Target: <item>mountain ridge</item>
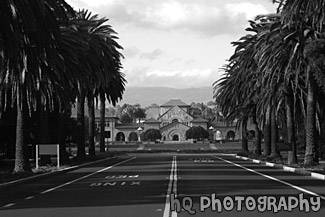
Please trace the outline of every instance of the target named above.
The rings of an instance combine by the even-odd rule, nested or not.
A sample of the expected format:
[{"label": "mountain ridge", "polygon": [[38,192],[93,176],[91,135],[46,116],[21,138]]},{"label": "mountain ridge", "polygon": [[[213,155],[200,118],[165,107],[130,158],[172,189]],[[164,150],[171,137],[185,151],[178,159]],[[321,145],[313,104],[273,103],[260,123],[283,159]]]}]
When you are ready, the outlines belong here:
[{"label": "mountain ridge", "polygon": [[126,103],[131,105],[136,104],[140,104],[143,108],[151,105],[156,104],[160,105],[172,99],[179,99],[188,104],[189,106],[192,102],[199,103],[206,103],[210,101],[214,101],[213,96],[213,86],[207,87],[187,88],[181,89],[166,87],[127,87],[123,95],[123,99],[117,105],[122,105]]}]

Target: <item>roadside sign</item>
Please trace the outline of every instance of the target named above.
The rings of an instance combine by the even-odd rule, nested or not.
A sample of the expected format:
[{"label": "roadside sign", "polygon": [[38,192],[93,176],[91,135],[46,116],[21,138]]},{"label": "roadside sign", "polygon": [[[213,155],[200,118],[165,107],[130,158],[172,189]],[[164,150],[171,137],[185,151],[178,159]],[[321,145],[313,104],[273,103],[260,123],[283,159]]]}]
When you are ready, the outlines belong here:
[{"label": "roadside sign", "polygon": [[57,166],[58,170],[60,167],[60,163],[59,165],[60,160],[60,156],[59,152],[60,152],[59,148],[59,144],[37,144],[36,147],[36,169],[40,168],[39,167],[39,156],[42,155],[56,155],[57,157]]}]

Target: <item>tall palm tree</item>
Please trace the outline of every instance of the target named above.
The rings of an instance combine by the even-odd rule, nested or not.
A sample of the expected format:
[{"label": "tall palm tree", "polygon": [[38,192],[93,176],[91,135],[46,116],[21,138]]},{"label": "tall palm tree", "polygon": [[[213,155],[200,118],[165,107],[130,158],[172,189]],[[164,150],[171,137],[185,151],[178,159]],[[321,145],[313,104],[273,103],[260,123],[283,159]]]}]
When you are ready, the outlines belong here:
[{"label": "tall palm tree", "polygon": [[[273,99],[273,107],[277,108],[277,110],[282,106],[286,114],[287,136],[288,134],[287,142],[292,143],[292,159],[291,163],[297,163],[296,143],[294,134],[295,130],[294,121],[295,123],[294,116],[296,110],[294,105],[293,99],[302,99],[302,95],[299,94],[304,88],[299,81],[300,81],[299,77],[296,73],[299,68],[297,63],[302,60],[302,56],[296,55],[297,51],[297,43],[293,39],[295,36],[295,29],[285,28],[281,27],[281,17],[278,16],[273,22],[271,30],[267,35],[266,40],[259,40],[256,46],[261,48],[257,54],[256,59],[260,67],[261,75],[263,78],[263,85],[271,88],[265,88],[265,91],[269,89],[274,91],[263,94],[267,97],[264,99]],[[261,100],[259,106],[262,110],[266,109],[264,105],[268,105],[269,101]],[[273,146],[273,155],[276,155],[274,148],[276,141],[276,139],[272,142]],[[278,112],[275,114],[279,116]],[[274,133],[274,138],[276,138]]]},{"label": "tall palm tree", "polygon": [[[40,92],[45,106],[51,104],[55,98],[65,98],[66,96],[60,94],[63,90],[59,82],[65,83],[65,80],[61,80],[64,67],[59,60],[58,49],[58,40],[60,36],[59,23],[66,22],[69,15],[74,13],[71,7],[63,0],[57,0],[53,1],[45,0],[37,0],[33,1],[23,0],[3,0],[0,5],[0,48],[3,53],[1,74],[0,75],[0,93],[6,98],[9,94],[16,100],[17,114],[16,145],[16,156],[14,172],[18,173],[30,171],[30,167],[26,150],[25,128],[24,124],[28,115],[35,107],[36,98]],[[53,93],[60,89],[62,90],[57,92],[58,95],[53,95]],[[5,108],[10,105],[3,103]]]},{"label": "tall palm tree", "polygon": [[[283,28],[287,28],[296,29],[296,35],[295,39],[297,42],[297,55],[303,55],[304,51],[306,51],[306,46],[313,41],[318,39],[322,36],[324,24],[325,13],[323,9],[325,5],[325,1],[323,0],[316,1],[290,0],[277,0],[281,3],[279,9],[282,15],[282,24]],[[306,129],[306,148],[304,164],[307,165],[319,163],[318,162],[316,134],[316,101],[315,94],[317,94],[317,85],[315,81],[316,71],[307,64],[302,60],[299,63],[301,68],[297,73],[305,72],[304,78],[307,85],[307,96]],[[306,55],[304,59],[308,58]]]},{"label": "tall palm tree", "polygon": [[[257,117],[257,104],[259,100],[262,88],[260,84],[259,71],[256,61],[254,61],[254,57],[257,48],[255,45],[259,38],[264,35],[264,31],[266,24],[250,21],[250,26],[247,30],[253,33],[243,37],[237,42],[231,43],[236,46],[235,52],[231,57],[226,67],[224,68],[226,75],[214,83],[215,88],[215,92],[214,96],[217,102],[220,106],[222,110],[222,113],[227,115],[226,120],[233,121],[239,117],[239,123],[242,123],[242,131],[243,140],[242,149],[247,152],[247,146],[245,136],[246,133],[245,128],[245,123],[249,117]],[[255,146],[256,144],[255,150],[260,150],[260,140],[256,140]],[[254,118],[257,122],[259,119]],[[256,123],[256,127],[260,124]],[[256,152],[260,154],[260,151]]]},{"label": "tall palm tree", "polygon": [[[98,18],[98,15],[93,15],[86,10],[78,11],[76,18],[71,19],[72,23],[78,27],[78,31],[85,37],[88,48],[85,52],[80,55],[79,60],[81,62],[87,62],[84,67],[87,71],[82,79],[78,80],[78,87],[80,101],[85,98],[80,94],[82,90],[85,90],[85,95],[87,98],[88,103],[90,135],[89,139],[89,152],[92,156],[94,153],[94,98],[100,97],[100,93],[102,93],[101,97],[105,97],[106,94],[108,100],[115,104],[117,100],[121,98],[124,90],[124,81],[125,83],[124,75],[120,72],[121,66],[120,60],[122,56],[118,50],[123,48],[116,42],[117,37],[114,36],[115,32],[109,25],[105,24],[108,20],[105,18]],[[79,157],[84,159],[84,140],[82,137],[78,143]],[[81,112],[84,111],[84,104],[80,103],[79,107]],[[81,118],[84,114],[79,113],[81,126],[83,126]]]}]

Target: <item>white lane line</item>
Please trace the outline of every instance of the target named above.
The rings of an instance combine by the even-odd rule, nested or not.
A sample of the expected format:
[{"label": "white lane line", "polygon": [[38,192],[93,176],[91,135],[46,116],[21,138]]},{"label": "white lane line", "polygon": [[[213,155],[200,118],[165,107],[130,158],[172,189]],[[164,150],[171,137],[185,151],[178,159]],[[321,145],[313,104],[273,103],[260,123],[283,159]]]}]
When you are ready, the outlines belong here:
[{"label": "white lane line", "polygon": [[68,182],[58,186],[44,191],[39,194],[45,194],[58,189],[71,184],[76,182],[87,178],[94,175],[102,172],[112,168],[119,165],[127,162],[132,160],[136,158],[137,157],[133,157],[133,158],[128,159],[121,162],[117,163],[113,165],[102,169],[92,173],[79,178]]},{"label": "white lane line", "polygon": [[29,196],[31,197],[26,197],[25,200],[29,200],[34,198],[34,196]]},{"label": "white lane line", "polygon": [[[173,192],[175,195],[176,198],[177,194],[177,164],[176,157],[175,155],[174,169],[174,173],[173,180],[174,178],[173,188]],[[176,211],[172,211],[171,214],[172,217],[177,217],[177,213]]]},{"label": "white lane line", "polygon": [[172,216],[173,217],[177,217],[177,212],[175,211],[171,212],[170,205],[170,197],[171,193],[175,193],[175,197],[176,196],[176,192],[174,191],[177,191],[176,186],[175,177],[177,181],[177,177],[176,170],[177,172],[176,165],[176,156],[173,156],[171,171],[169,179],[169,182],[166,196],[165,205],[163,216],[164,217],[168,217]]},{"label": "white lane line", "polygon": [[173,182],[174,180],[173,187],[173,192],[175,195],[176,197],[177,193],[177,164],[176,157],[175,155],[174,167]]},{"label": "white lane line", "polygon": [[320,195],[316,193],[300,187],[287,182],[276,178],[262,173],[256,171],[243,166],[232,162],[225,159],[224,159],[214,156],[216,158],[223,161],[228,163],[246,170],[264,177],[278,182],[293,188],[299,191],[301,191],[305,193],[309,194],[313,196],[319,197],[323,200],[325,200],[325,197]]}]

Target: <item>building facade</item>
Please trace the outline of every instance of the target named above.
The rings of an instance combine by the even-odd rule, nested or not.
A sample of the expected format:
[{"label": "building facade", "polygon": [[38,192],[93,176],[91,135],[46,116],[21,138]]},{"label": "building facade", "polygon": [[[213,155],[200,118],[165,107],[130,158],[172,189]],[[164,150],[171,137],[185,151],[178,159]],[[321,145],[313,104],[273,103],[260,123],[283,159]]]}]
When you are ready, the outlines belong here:
[{"label": "building facade", "polygon": [[[141,133],[149,129],[157,129],[161,131],[163,141],[185,141],[186,139],[185,134],[187,130],[193,126],[201,126],[207,130],[207,125],[208,121],[201,118],[195,119],[189,114],[189,110],[190,106],[178,99],[172,99],[159,107],[155,106],[148,108],[146,112],[146,120],[140,123],[132,124],[123,124],[119,123],[117,117],[107,117],[106,120],[107,123],[105,129],[107,137],[107,140],[112,142],[115,141],[139,141],[139,137]],[[99,117],[96,117],[96,121],[99,126],[100,119]]]},{"label": "building facade", "polygon": [[[241,128],[236,129],[235,123],[231,125],[228,125],[221,121],[216,120],[208,126],[208,121],[202,118],[194,118],[189,114],[190,110],[190,106],[178,99],[172,99],[160,106],[156,105],[149,107],[146,111],[146,119],[138,123],[124,124],[120,123],[118,118],[115,116],[110,116],[107,110],[105,114],[105,136],[107,142],[133,142],[140,141],[140,134],[149,129],[159,129],[162,135],[162,141],[186,141],[186,131],[194,126],[201,126],[206,130],[210,131],[213,140],[238,140],[242,138],[241,132]],[[95,110],[95,119],[97,132],[96,140],[99,141],[100,117],[99,111]],[[249,123],[248,128],[250,136],[253,137],[255,133]]]}]

